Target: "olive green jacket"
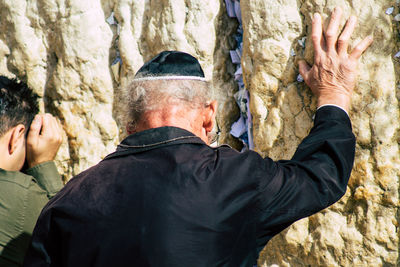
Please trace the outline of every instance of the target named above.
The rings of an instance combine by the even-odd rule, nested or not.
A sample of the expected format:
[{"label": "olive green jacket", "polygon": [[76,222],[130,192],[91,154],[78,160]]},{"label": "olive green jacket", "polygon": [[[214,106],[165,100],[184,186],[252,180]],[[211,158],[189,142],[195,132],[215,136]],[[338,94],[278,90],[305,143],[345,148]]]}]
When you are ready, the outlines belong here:
[{"label": "olive green jacket", "polygon": [[52,197],[62,188],[63,184],[54,162],[45,162],[27,170],[26,174],[18,171],[7,171],[0,169],[0,267],[13,266],[21,266],[30,241],[31,235],[37,219],[42,209],[47,202]]}]

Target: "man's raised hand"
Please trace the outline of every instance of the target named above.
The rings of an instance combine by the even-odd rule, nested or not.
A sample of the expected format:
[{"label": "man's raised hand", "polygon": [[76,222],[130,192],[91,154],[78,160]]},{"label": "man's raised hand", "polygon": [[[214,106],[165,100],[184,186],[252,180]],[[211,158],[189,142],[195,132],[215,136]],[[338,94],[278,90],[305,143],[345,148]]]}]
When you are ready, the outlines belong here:
[{"label": "man's raised hand", "polygon": [[341,8],[335,8],[332,14],[327,30],[323,33],[322,26],[322,20],[320,14],[315,13],[312,23],[312,41],[314,48],[314,64],[311,68],[304,60],[299,61],[299,71],[306,83],[317,97],[318,101],[317,106],[319,107],[326,104],[332,104],[342,107],[344,110],[349,111],[351,101],[351,97],[357,78],[357,72],[358,60],[364,51],[369,47],[373,40],[372,36],[368,36],[363,40],[348,54],[348,42],[354,30],[357,20],[355,16],[351,16],[348,20],[344,29],[339,37],[339,25],[342,12]]},{"label": "man's raised hand", "polygon": [[50,114],[46,114],[40,115],[36,115],[31,125],[30,130],[27,137],[27,160],[29,168],[33,167],[41,163],[54,160],[55,157],[62,142],[62,128],[58,121]]}]

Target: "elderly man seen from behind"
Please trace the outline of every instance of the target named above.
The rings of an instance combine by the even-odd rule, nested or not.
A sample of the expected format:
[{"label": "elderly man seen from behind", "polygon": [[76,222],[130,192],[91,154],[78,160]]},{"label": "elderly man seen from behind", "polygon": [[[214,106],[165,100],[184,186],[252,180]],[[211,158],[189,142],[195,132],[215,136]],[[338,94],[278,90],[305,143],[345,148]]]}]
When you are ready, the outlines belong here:
[{"label": "elderly man seen from behind", "polygon": [[259,252],[271,238],[297,220],[313,214],[331,205],[344,194],[353,164],[355,140],[347,112],[350,106],[350,97],[355,84],[357,60],[373,39],[367,38],[354,48],[353,52],[347,54],[347,44],[355,24],[355,17],[350,19],[338,41],[339,22],[342,10],[336,9],[326,32],[322,34],[321,17],[317,14],[313,20],[313,41],[315,53],[315,63],[311,69],[305,62],[300,62],[300,72],[318,99],[318,109],[315,115],[314,127],[300,145],[290,161],[275,161],[262,157],[254,151],[238,152],[227,146],[213,148],[208,145],[208,134],[212,131],[217,103],[210,99],[210,88],[196,59],[185,53],[174,51],[162,52],[142,67],[128,88],[128,120],[127,129],[130,134],[118,147],[117,151],[109,155],[97,165],[73,178],[42,212],[37,224],[25,266],[251,266],[256,264]]}]

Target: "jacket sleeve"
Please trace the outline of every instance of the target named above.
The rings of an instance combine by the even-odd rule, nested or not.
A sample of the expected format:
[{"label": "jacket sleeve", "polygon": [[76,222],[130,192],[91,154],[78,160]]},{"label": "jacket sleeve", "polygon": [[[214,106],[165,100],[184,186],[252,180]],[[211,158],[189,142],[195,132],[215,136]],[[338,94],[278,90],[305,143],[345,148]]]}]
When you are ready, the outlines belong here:
[{"label": "jacket sleeve", "polygon": [[[19,172],[10,172],[6,173],[9,178],[2,182],[1,192],[4,196],[2,200],[3,209],[0,208],[0,215],[4,215],[4,219],[0,224],[4,235],[0,235],[0,247],[4,245],[0,258],[0,266],[2,261],[10,261],[21,267],[26,251],[28,248],[32,233],[38,217],[42,209],[46,204],[51,196],[52,196],[61,188],[62,184],[61,178],[53,162],[48,162],[36,166],[26,171],[26,174]],[[7,266],[12,263],[8,263]]]},{"label": "jacket sleeve", "polygon": [[50,200],[63,186],[62,180],[60,175],[58,172],[54,162],[50,161],[35,166],[27,170],[26,173],[34,177],[41,188],[47,192],[47,196]]},{"label": "jacket sleeve", "polygon": [[27,192],[25,213],[25,218],[23,226],[24,232],[31,235],[35,226],[37,219],[43,208],[47,203],[50,198],[51,198],[62,188],[63,184],[54,162],[50,162],[46,162],[35,166],[27,170],[26,173],[33,177],[29,185]]},{"label": "jacket sleeve", "polygon": [[[324,106],[317,111],[315,116],[314,125],[309,134],[300,144],[291,160],[274,162],[270,159],[264,159],[264,176],[261,180],[259,190],[259,222],[258,229],[259,237],[257,242],[259,247],[263,247],[271,238],[297,220],[311,215],[325,208],[339,200],[345,193],[353,165],[355,152],[355,138],[352,132],[351,123],[347,114],[339,108],[332,106]],[[265,172],[271,174],[266,177]]]}]

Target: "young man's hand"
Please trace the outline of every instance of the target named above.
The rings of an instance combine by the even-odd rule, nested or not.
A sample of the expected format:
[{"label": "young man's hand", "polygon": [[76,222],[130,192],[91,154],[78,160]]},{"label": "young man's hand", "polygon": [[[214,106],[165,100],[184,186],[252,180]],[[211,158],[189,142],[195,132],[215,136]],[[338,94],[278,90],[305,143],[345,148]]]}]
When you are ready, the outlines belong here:
[{"label": "young man's hand", "polygon": [[371,36],[367,37],[356,46],[349,55],[348,50],[348,43],[356,24],[356,17],[352,16],[349,18],[343,31],[339,37],[339,25],[342,12],[341,8],[335,8],[331,16],[330,23],[325,33],[322,29],[322,22],[320,14],[315,13],[312,23],[312,40],[314,48],[314,65],[311,67],[303,60],[299,62],[299,71],[306,83],[311,89],[318,99],[318,107],[327,104],[333,104],[342,107],[344,110],[349,111],[351,101],[351,97],[356,81],[358,60],[362,54],[369,46],[373,40]]},{"label": "young man's hand", "polygon": [[62,128],[58,121],[50,114],[46,114],[40,115],[36,115],[31,125],[27,138],[27,159],[28,167],[30,168],[45,162],[54,160],[57,153],[62,142]]}]

